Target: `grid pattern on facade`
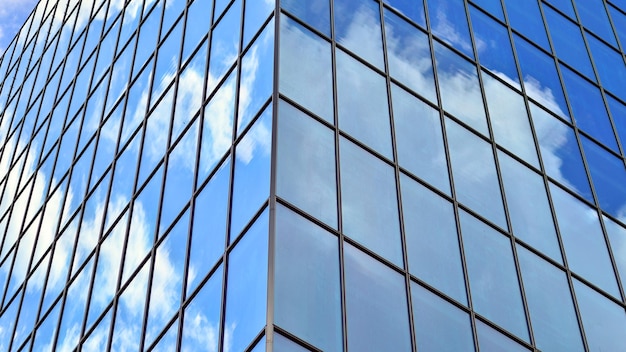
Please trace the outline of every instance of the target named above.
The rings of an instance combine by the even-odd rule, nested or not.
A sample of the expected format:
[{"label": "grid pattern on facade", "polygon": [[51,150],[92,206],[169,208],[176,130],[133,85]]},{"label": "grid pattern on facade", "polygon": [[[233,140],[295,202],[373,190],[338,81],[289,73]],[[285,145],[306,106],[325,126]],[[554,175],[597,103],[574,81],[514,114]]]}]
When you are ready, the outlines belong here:
[{"label": "grid pattern on facade", "polygon": [[0,350],[207,350],[211,351],[276,350],[418,350],[422,351],[509,350],[621,350],[626,324],[626,167],[626,55],[626,5],[623,1],[405,0],[261,1],[243,0],[41,0],[0,61]]}]

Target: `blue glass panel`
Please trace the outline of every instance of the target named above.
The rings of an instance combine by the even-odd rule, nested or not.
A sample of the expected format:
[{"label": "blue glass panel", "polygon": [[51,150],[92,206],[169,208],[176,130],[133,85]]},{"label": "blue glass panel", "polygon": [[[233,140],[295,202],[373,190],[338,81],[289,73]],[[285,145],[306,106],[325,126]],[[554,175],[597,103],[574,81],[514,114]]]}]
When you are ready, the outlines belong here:
[{"label": "blue glass panel", "polygon": [[271,104],[262,115],[256,120],[255,124],[240,141],[236,149],[235,168],[234,173],[231,216],[230,241],[234,240],[269,196],[270,171],[271,115]]},{"label": "blue glass panel", "polygon": [[[507,28],[475,8],[471,6],[470,11],[474,33],[474,38],[480,63],[489,70],[515,87],[519,87],[519,78],[513,54],[512,47]],[[499,0],[495,0],[498,4],[500,6]]]},{"label": "blue glass panel", "polygon": [[582,137],[581,140],[585,153],[588,165],[595,188],[600,207],[609,213],[617,217],[623,216],[626,205],[626,171],[622,160],[614,156],[587,138]]},{"label": "blue glass panel", "polygon": [[[382,36],[380,18],[379,3],[369,0],[334,0],[335,26],[335,36],[337,42],[380,69],[384,69],[382,45]],[[345,16],[348,12],[351,16]]]},{"label": "blue glass panel", "polygon": [[391,132],[386,84],[384,77],[379,75],[348,55],[341,51],[337,51],[337,104],[339,127],[346,132],[351,134],[362,142],[392,160]]},{"label": "blue glass panel", "polygon": [[551,51],[543,22],[538,1],[529,1],[507,0],[505,2],[510,24],[513,28],[519,31],[525,36],[548,51]]},{"label": "blue glass panel", "polygon": [[499,152],[498,156],[503,180],[512,229],[514,235],[558,262],[562,262],[560,250],[551,211],[542,177],[504,153]]},{"label": "blue glass panel", "polygon": [[341,296],[339,266],[338,238],[294,213],[286,208],[279,206],[276,212],[276,247],[275,270],[275,295],[274,299],[275,323],[282,328],[299,337],[324,351],[340,351],[343,347],[342,335]]},{"label": "blue glass panel", "polygon": [[465,283],[460,253],[459,240],[454,220],[454,210],[452,204],[406,176],[402,176],[401,180],[403,200],[402,198],[406,242],[410,272],[414,275],[463,304],[467,304]]},{"label": "blue glass panel", "polygon": [[423,351],[447,351],[451,352],[462,351],[474,351],[474,346],[470,319],[468,314],[448,303],[438,296],[429,292],[421,286],[412,282],[411,284],[413,311],[415,323],[415,332],[418,350]]},{"label": "blue glass panel", "polygon": [[586,1],[576,1],[576,5],[582,24],[589,29],[613,45],[617,45],[617,43],[611,27],[607,13],[602,0],[588,0]]},{"label": "blue glass panel", "polygon": [[596,211],[559,188],[551,184],[550,189],[562,239],[569,267],[575,272],[581,275],[586,279],[615,296],[619,298],[619,292],[608,251]]},{"label": "blue glass panel", "polygon": [[612,149],[617,149],[617,145],[615,139],[612,128],[600,91],[589,83],[576,74],[565,67],[561,66],[561,70],[572,110],[572,114],[579,128],[588,133],[592,136]]},{"label": "blue glass panel", "polygon": [[476,327],[480,350],[482,352],[494,352],[509,351],[513,352],[522,351],[529,351],[521,345],[481,321],[477,320],[476,323]]},{"label": "blue glass panel", "polygon": [[619,306],[596,292],[579,281],[574,279],[574,288],[576,293],[583,324],[588,345],[590,350],[601,351],[626,351],[626,345],[623,344],[623,333],[626,329],[626,316],[623,307]]},{"label": "blue glass panel", "polygon": [[[473,4],[474,3],[479,6],[485,11],[496,17],[503,22],[505,22],[504,14],[502,6],[500,0],[473,0]],[[472,24],[475,30],[475,24],[472,17]],[[474,10],[470,10],[471,13]]]},{"label": "blue glass panel", "polygon": [[[331,226],[337,228],[337,194],[335,163],[335,136],[332,130],[325,127],[287,103],[281,102],[280,105],[278,135],[277,158],[276,193],[294,205]],[[311,192],[312,188],[316,192]]]},{"label": "blue glass panel", "polygon": [[616,99],[611,96],[607,94],[605,96],[614,124],[620,143],[621,141],[622,148],[626,147],[626,106]]},{"label": "blue glass panel", "polygon": [[464,249],[474,310],[483,316],[525,340],[529,339],[524,310],[511,244],[509,238],[497,232],[464,211],[460,211],[460,216],[463,239]]},{"label": "blue glass panel", "polygon": [[241,61],[241,70],[239,92],[239,99],[237,129],[238,135],[246,127],[272,94],[273,80],[274,50],[274,22],[270,21],[266,26],[262,33],[257,37]]},{"label": "blue glass panel", "polygon": [[261,330],[265,324],[266,318],[267,289],[268,217],[266,210],[256,221],[234,248],[229,255],[224,332],[229,338],[224,340],[223,344],[228,343],[229,350],[238,351],[244,350]]},{"label": "blue glass panel", "polygon": [[440,93],[443,107],[448,112],[461,120],[484,135],[489,135],[484,107],[482,101],[482,96],[478,79],[478,74],[474,65],[443,45],[435,42],[434,46]]},{"label": "blue glass panel", "polygon": [[187,12],[183,50],[183,64],[192,52],[200,42],[201,38],[206,35],[209,29],[210,21],[206,19],[211,15],[213,1],[209,0],[195,0],[189,7]]},{"label": "blue glass panel", "polygon": [[603,216],[604,223],[611,247],[612,254],[620,276],[622,288],[626,287],[626,250],[624,250],[626,247],[626,228],[605,216]]},{"label": "blue glass panel", "polygon": [[280,92],[312,112],[329,122],[333,123],[333,98],[331,48],[328,42],[300,25],[286,16],[282,16],[280,34]]},{"label": "blue glass panel", "polygon": [[[281,7],[299,18],[328,37],[330,37],[330,13],[329,0],[311,0],[307,1],[293,0],[281,0]],[[281,42],[282,40],[282,34],[281,36]]]},{"label": "blue glass panel", "polygon": [[[239,52],[240,29],[241,15],[241,4],[242,0],[235,0],[235,1],[213,30],[211,40],[211,48],[209,64],[209,75],[207,78],[208,83],[207,94],[213,91],[215,87],[230,67],[235,61]],[[218,4],[216,4],[215,8],[217,17]]]},{"label": "blue glass panel", "polygon": [[187,283],[187,293],[191,292],[206,275],[223,253],[226,233],[228,196],[230,171],[230,159],[228,159],[212,177],[208,184],[202,189],[196,199],[189,258],[189,267]]},{"label": "blue glass panel", "polygon": [[521,95],[487,74],[483,74],[483,80],[484,88],[494,137],[497,143],[515,154],[530,164],[538,168],[539,164],[529,119],[523,97]]},{"label": "blue glass panel", "polygon": [[348,345],[349,350],[360,351],[411,351],[411,343],[406,292],[404,277],[352,246],[345,243],[344,250],[346,310]]},{"label": "blue glass panel", "polygon": [[345,234],[397,265],[402,266],[402,252],[396,191],[395,173],[393,168],[367,152],[345,139],[341,139],[340,145],[341,159],[341,179],[343,227]]},{"label": "blue glass panel", "polygon": [[384,0],[384,2],[388,4],[402,14],[414,22],[418,24],[424,28],[426,28],[425,15],[424,6],[422,1],[402,0]]},{"label": "blue glass panel", "polygon": [[[573,19],[576,19],[576,17],[573,6],[571,0],[547,0],[547,2],[554,6],[558,9],[565,13],[568,16]],[[544,14],[548,7],[544,5]]]},{"label": "blue glass panel", "polygon": [[262,25],[273,11],[275,7],[274,0],[265,0],[261,1],[255,0],[247,0],[245,6],[244,28],[243,35],[243,48],[245,48],[249,43],[251,39],[259,30]]},{"label": "blue glass panel", "polygon": [[390,75],[411,89],[433,102],[437,102],[431,56],[427,35],[389,10],[385,10],[385,31]]},{"label": "blue glass panel", "polygon": [[593,36],[587,35],[587,40],[594,60],[596,64],[596,67],[602,86],[607,89],[623,100],[626,100],[626,91],[624,88],[626,85],[626,68],[622,56],[617,52]]},{"label": "blue glass panel", "polygon": [[619,38],[620,44],[621,42],[622,47],[626,46],[626,14],[620,11],[613,5],[608,5],[609,12],[611,16],[615,29]]},{"label": "blue glass panel", "polygon": [[544,351],[580,351],[584,350],[568,282],[565,273],[529,251],[518,245],[517,251],[525,289],[528,307],[537,347]]},{"label": "blue glass panel", "polygon": [[553,59],[520,37],[514,35],[514,40],[521,69],[526,92],[529,96],[552,111],[559,116],[568,118],[569,114],[563,91],[560,82]]},{"label": "blue glass panel", "polygon": [[556,54],[562,60],[571,65],[580,72],[595,82],[595,76],[585,44],[582,37],[579,26],[561,15],[546,5],[544,11],[552,39]]},{"label": "blue glass panel", "polygon": [[444,41],[471,58],[474,58],[471,39],[464,5],[462,2],[453,0],[427,0],[431,28],[433,33]]},{"label": "blue glass panel", "polygon": [[449,150],[457,198],[460,202],[476,211],[502,228],[507,228],[497,173],[491,145],[461,126],[449,119],[446,119],[446,127]]},{"label": "blue glass panel", "polygon": [[201,287],[199,292],[185,309],[181,347],[183,351],[197,351],[208,350],[217,351],[218,347],[220,323],[221,300],[222,294],[222,281],[223,273],[221,264],[213,273],[210,279]]},{"label": "blue glass panel", "polygon": [[530,108],[533,121],[542,156],[544,166],[547,174],[578,194],[584,197],[589,201],[593,201],[591,191],[574,131],[562,122],[542,109],[531,103]]},{"label": "blue glass panel", "polygon": [[439,112],[395,85],[392,85],[392,94],[398,161],[400,165],[412,173],[446,193],[450,195],[450,187],[446,157],[443,140],[441,122]]}]

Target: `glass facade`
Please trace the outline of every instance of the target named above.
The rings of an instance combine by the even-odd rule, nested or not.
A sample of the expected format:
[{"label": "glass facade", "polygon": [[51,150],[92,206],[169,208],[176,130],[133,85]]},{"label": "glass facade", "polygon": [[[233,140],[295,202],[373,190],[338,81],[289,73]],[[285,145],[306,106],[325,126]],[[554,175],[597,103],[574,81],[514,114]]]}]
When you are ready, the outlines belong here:
[{"label": "glass facade", "polygon": [[227,351],[626,351],[626,63],[626,1],[612,0],[41,0],[0,60],[0,351],[140,350]]}]

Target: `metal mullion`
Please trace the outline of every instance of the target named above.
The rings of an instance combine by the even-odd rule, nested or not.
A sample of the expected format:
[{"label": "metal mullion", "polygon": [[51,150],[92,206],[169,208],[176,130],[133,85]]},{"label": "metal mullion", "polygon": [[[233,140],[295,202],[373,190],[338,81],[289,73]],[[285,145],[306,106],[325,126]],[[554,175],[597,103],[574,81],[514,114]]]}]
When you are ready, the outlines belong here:
[{"label": "metal mullion", "polygon": [[459,203],[457,199],[450,155],[446,127],[446,116],[443,108],[438,75],[438,68],[436,64],[436,58],[434,50],[435,37],[432,33],[432,26],[430,22],[429,10],[427,4],[427,0],[422,0],[424,7],[427,32],[435,85],[435,92],[439,104],[437,108],[440,118],[446,163],[452,200],[451,202],[453,207],[454,219],[459,247],[459,251],[464,279],[467,302],[474,346],[475,351],[479,351],[477,327],[476,326],[476,314],[473,307],[473,302],[469,282],[469,277],[463,242],[462,231],[460,222]]},{"label": "metal mullion", "polygon": [[415,328],[414,314],[411,290],[411,283],[409,271],[409,266],[408,249],[406,237],[406,232],[404,224],[404,216],[400,178],[401,176],[398,161],[398,153],[396,141],[395,124],[392,98],[389,61],[387,49],[387,43],[385,21],[385,11],[382,0],[379,3],[379,12],[381,27],[381,34],[383,53],[383,57],[387,95],[388,108],[391,137],[393,163],[396,191],[398,211],[398,220],[403,258],[403,274],[405,281],[405,290],[410,337],[412,350],[417,352],[417,346]]},{"label": "metal mullion", "polygon": [[[500,167],[494,132],[488,107],[482,74],[478,52],[476,45],[473,45],[473,51],[477,66],[477,72],[483,103],[490,140],[499,187],[503,209],[507,226],[508,237],[512,251],[514,263],[518,280],[519,290],[521,297],[524,310],[530,345],[536,345],[529,308],[524,285],[517,250],[515,243],[515,236],[512,231],[513,228],[508,207],[502,174]],[[476,42],[473,31],[471,18],[469,14],[468,6],[466,1],[464,1],[467,19],[470,30],[470,36],[472,43]]]},{"label": "metal mullion", "polygon": [[330,33],[331,59],[333,118],[334,146],[336,195],[338,242],[338,254],[341,314],[342,342],[343,350],[348,352],[348,335],[347,312],[346,307],[347,303],[345,269],[344,262],[344,243],[346,238],[343,232],[343,219],[341,185],[340,138],[338,124],[339,126],[339,116],[337,103],[338,99],[337,74],[337,52],[338,48],[336,40],[335,17],[335,13],[334,0],[330,0],[330,4],[329,8],[330,12]]},{"label": "metal mullion", "polygon": [[[582,161],[584,166],[587,179],[589,183],[591,194],[595,204],[592,206],[595,208],[601,228],[605,244],[606,250],[607,250],[613,271],[613,273],[622,301],[626,298],[626,293],[622,285],[617,268],[604,223],[601,219],[602,213],[599,200],[591,174],[589,166],[587,162],[585,152],[582,145],[580,134],[575,118],[572,118],[577,145],[580,151]],[[567,89],[562,80],[559,65],[556,65],[562,87],[565,94],[566,103],[570,111],[572,111],[570,103],[570,99],[567,93]],[[553,44],[551,39],[548,35],[549,44],[553,49]],[[594,60],[590,60],[594,69],[595,72]],[[543,10],[540,5],[540,9],[543,19]],[[586,44],[586,39],[583,34],[583,39]],[[576,9],[574,9],[576,15],[578,15]],[[604,95],[602,100],[605,100]]]},{"label": "metal mullion", "polygon": [[[266,340],[266,352],[273,352],[274,348],[275,306],[276,249],[277,209],[277,171],[279,107],[280,51],[280,0],[275,0],[273,13],[274,23],[273,73],[272,92],[272,119],[270,169],[269,202],[268,250],[267,257],[268,262],[267,273],[266,312],[266,324],[264,329]],[[245,16],[245,9],[248,1],[256,1],[254,0],[246,0],[244,4],[244,18]],[[264,30],[265,24],[258,31],[257,36]],[[249,48],[253,44],[255,39],[253,38],[249,44]]]}]

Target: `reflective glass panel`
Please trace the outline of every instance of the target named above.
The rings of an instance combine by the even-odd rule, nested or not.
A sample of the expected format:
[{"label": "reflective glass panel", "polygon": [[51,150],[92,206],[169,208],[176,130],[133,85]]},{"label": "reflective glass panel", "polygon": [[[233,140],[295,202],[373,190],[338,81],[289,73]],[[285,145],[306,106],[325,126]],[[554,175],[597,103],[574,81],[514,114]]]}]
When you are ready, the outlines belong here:
[{"label": "reflective glass panel", "polygon": [[391,133],[386,84],[385,79],[364,65],[338,49],[336,58],[337,62],[337,104],[339,127],[373,149],[390,159],[392,158]]},{"label": "reflective glass panel", "polygon": [[[337,227],[337,194],[335,163],[335,134],[330,130],[287,103],[281,101],[279,109],[279,116],[277,160],[277,194],[301,209],[332,226]],[[315,190],[312,194],[311,190]]]},{"label": "reflective glass panel", "polygon": [[[281,7],[293,14],[328,37],[330,37],[330,13],[329,0],[311,0],[307,1],[293,0],[281,0]],[[281,42],[284,37],[281,33]]]},{"label": "reflective glass panel", "polygon": [[622,288],[626,286],[626,228],[605,216],[603,216],[603,219],[611,247],[614,260],[621,279]]},{"label": "reflective glass panel", "polygon": [[587,1],[576,1],[576,5],[582,24],[599,36],[613,45],[617,45],[603,1],[597,0],[589,0]]},{"label": "reflective glass panel", "polygon": [[399,219],[394,169],[369,153],[345,139],[341,139],[340,145],[341,161],[341,184],[343,228],[345,234],[399,266],[402,266],[402,252],[399,223]]},{"label": "reflective glass panel", "polygon": [[339,273],[338,237],[330,234],[284,207],[279,205],[276,212],[275,294],[274,301],[276,324],[324,351],[340,351],[343,347],[342,337],[341,296]]},{"label": "reflective glass panel", "polygon": [[[380,18],[379,3],[369,0],[334,0],[335,26],[335,35],[337,43],[342,45],[349,50],[381,69],[384,67],[383,60],[382,36]],[[349,16],[342,15],[348,13],[352,14]]]},{"label": "reflective glass panel", "polygon": [[626,67],[620,54],[596,38],[590,35],[587,35],[587,41],[593,57],[600,80],[603,86],[623,100],[626,100],[626,92],[623,88],[626,84]]},{"label": "reflective glass panel", "polygon": [[385,33],[387,56],[389,63],[389,67],[390,75],[397,79],[408,87],[432,102],[436,102],[437,100],[435,89],[431,55],[427,35],[423,32],[391,11],[385,9]]},{"label": "reflective glass panel", "polygon": [[489,319],[525,340],[529,338],[523,304],[510,241],[507,237],[497,232],[467,213],[462,211],[460,215],[464,249],[474,310]]},{"label": "reflective glass panel", "polygon": [[543,23],[538,1],[531,1],[506,0],[504,1],[511,26],[536,43],[549,51],[550,47]]},{"label": "reflective glass panel", "polygon": [[312,112],[329,122],[333,123],[333,97],[331,51],[330,44],[317,35],[298,24],[286,16],[281,16],[280,45],[280,92]]},{"label": "reflective glass panel", "polygon": [[569,267],[591,282],[615,296],[619,296],[619,293],[608,251],[596,211],[559,188],[551,184],[550,189],[562,239]]},{"label": "reflective glass panel", "polygon": [[590,350],[626,351],[626,347],[622,342],[623,332],[626,328],[626,316],[623,308],[609,300],[579,281],[574,279],[574,287],[579,305],[579,308],[585,333]]},{"label": "reflective glass panel", "polygon": [[426,27],[425,19],[424,4],[420,1],[418,2],[410,0],[384,0],[384,2],[388,4],[402,14],[408,18],[412,21],[418,24],[424,28]]},{"label": "reflective glass panel", "polygon": [[355,351],[364,351],[368,350],[379,351],[389,350],[396,351],[410,351],[411,347],[407,301],[404,277],[352,246],[345,244],[344,251],[345,277],[348,348]]},{"label": "reflective glass panel", "polygon": [[528,350],[510,338],[504,335],[488,325],[478,320],[476,322],[476,328],[480,350],[483,352],[518,351],[528,351]]},{"label": "reflective glass panel", "polygon": [[476,67],[471,63],[441,44],[434,43],[439,86],[443,108],[449,113],[453,115],[469,125],[484,135],[489,135],[486,118]]},{"label": "reflective glass panel", "polygon": [[499,151],[498,155],[512,228],[514,236],[534,247],[558,262],[562,262],[559,245],[550,206],[542,177],[504,153]]},{"label": "reflective glass panel", "polygon": [[454,220],[454,210],[451,203],[438,196],[418,183],[403,175],[401,179],[403,202],[404,227],[410,272],[461,303],[467,304],[465,283],[460,253],[459,240]]},{"label": "reflective glass panel", "polygon": [[464,3],[453,0],[427,0],[429,17],[430,17],[430,25],[433,33],[444,41],[471,58],[474,58],[472,45]]},{"label": "reflective glass panel", "polygon": [[463,203],[503,228],[507,227],[493,153],[491,145],[450,119],[446,119],[446,129],[452,169],[457,199]]},{"label": "reflective glass panel", "polygon": [[227,278],[226,307],[224,324],[224,334],[229,337],[224,340],[222,348],[235,351],[244,350],[261,330],[265,324],[266,318],[267,288],[268,218],[266,210],[248,230],[242,239],[236,245],[229,255],[229,262]]},{"label": "reflective glass panel", "polygon": [[571,294],[565,273],[529,251],[518,245],[517,250],[528,307],[537,347],[545,351],[580,351],[584,350],[578,325]]},{"label": "reflective glass panel", "polygon": [[415,332],[418,350],[423,351],[447,351],[451,352],[460,351],[474,351],[474,346],[470,319],[468,314],[448,303],[438,296],[430,292],[421,286],[412,282],[411,284],[413,311],[415,323]]},{"label": "reflective glass panel", "polygon": [[396,145],[399,164],[415,175],[446,193],[450,194],[450,185],[448,177],[448,170],[444,145],[440,116],[438,111],[424,103],[396,85],[392,85],[393,114],[395,123]]}]

